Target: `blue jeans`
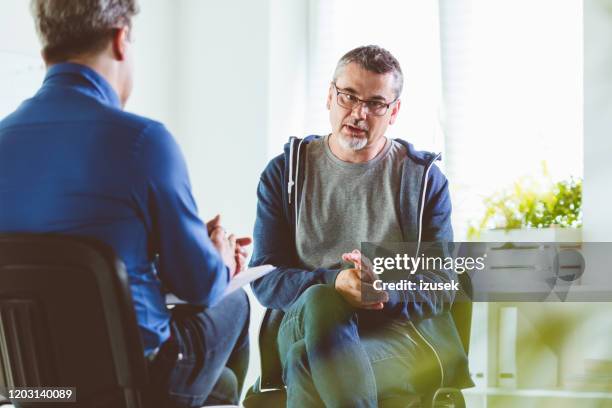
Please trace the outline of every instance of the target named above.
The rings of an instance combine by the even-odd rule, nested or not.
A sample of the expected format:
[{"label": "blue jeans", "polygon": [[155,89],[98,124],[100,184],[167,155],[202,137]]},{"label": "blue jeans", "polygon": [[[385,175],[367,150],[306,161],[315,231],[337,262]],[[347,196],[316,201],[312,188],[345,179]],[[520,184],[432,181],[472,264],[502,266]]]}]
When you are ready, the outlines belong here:
[{"label": "blue jeans", "polygon": [[400,397],[412,397],[418,400],[418,395],[428,392],[440,381],[439,368],[432,352],[419,342],[418,335],[408,323],[389,318],[380,311],[355,310],[330,285],[316,285],[307,289],[285,314],[279,329],[278,341],[283,371],[283,376],[287,389],[287,407],[378,407],[378,401]]},{"label": "blue jeans", "polygon": [[156,407],[198,407],[205,405],[237,404],[241,393],[248,365],[249,355],[248,330],[249,324],[249,304],[247,296],[242,289],[225,297],[215,307],[203,310],[187,305],[179,305],[173,311],[171,322],[171,337],[162,346],[150,368],[152,403]]}]

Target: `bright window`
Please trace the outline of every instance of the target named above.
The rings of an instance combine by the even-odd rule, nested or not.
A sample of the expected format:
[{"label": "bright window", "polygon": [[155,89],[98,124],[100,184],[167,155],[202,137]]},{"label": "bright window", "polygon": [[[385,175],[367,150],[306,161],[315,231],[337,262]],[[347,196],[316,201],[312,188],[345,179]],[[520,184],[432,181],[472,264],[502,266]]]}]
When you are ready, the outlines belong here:
[{"label": "bright window", "polygon": [[542,162],[546,162],[552,180],[582,176],[582,94],[582,2],[547,0],[452,0],[440,2],[443,83],[445,99],[446,171],[452,183],[456,239],[463,239],[468,220],[482,216],[482,198],[508,185],[522,176],[542,176]]}]

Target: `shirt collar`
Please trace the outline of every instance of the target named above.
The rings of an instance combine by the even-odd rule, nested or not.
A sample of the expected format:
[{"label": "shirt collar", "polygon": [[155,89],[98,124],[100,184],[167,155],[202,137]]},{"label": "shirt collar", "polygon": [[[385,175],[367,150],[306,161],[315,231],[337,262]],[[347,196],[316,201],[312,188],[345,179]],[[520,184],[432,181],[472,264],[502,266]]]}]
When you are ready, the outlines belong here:
[{"label": "shirt collar", "polygon": [[117,94],[110,84],[99,74],[94,70],[84,65],[73,63],[60,63],[52,66],[48,69],[44,80],[43,85],[52,84],[57,84],[74,87],[83,92],[95,98],[103,103],[121,109],[121,103]]}]

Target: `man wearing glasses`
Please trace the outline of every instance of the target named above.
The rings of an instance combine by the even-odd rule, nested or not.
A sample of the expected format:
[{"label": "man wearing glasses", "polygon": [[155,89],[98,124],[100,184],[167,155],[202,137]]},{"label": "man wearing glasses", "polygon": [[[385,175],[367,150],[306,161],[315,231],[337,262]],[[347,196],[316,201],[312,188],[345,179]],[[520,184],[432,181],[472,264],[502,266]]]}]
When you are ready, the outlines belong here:
[{"label": "man wearing glasses", "polygon": [[[272,160],[262,174],[258,190],[258,207],[254,233],[255,245],[251,265],[272,264],[278,268],[251,285],[260,302],[268,308],[284,312],[278,335],[278,343],[289,406],[374,407],[382,400],[398,395],[413,394],[416,399],[433,388],[449,384],[469,386],[466,358],[446,303],[433,294],[423,293],[417,306],[397,292],[375,291],[372,286],[372,279],[361,273],[359,248],[362,241],[383,242],[452,241],[451,208],[447,180],[433,163],[440,155],[416,151],[409,143],[384,137],[387,127],[395,122],[400,109],[403,77],[399,63],[388,51],[376,46],[365,46],[349,51],[338,62],[327,98],[327,107],[330,113],[331,134],[324,136],[309,136],[304,139],[291,138],[284,153]],[[435,278],[446,282],[452,278],[442,273]]]}]

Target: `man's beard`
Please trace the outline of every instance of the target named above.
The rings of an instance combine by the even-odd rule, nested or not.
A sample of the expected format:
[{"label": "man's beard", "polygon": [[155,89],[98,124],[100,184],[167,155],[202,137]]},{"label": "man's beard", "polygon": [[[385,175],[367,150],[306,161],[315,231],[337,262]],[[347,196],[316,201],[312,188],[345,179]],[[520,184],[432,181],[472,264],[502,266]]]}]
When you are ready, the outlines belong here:
[{"label": "man's beard", "polygon": [[339,143],[344,149],[349,149],[354,151],[358,151],[362,149],[366,146],[368,141],[366,137],[348,136],[344,134],[340,134]]},{"label": "man's beard", "polygon": [[[368,139],[366,135],[361,136],[347,135],[342,132],[339,132],[339,136],[340,136],[338,141],[342,148],[351,150],[358,151],[362,149],[367,145]],[[350,124],[354,126],[357,126],[357,124]],[[367,129],[361,128],[365,131]]]}]

